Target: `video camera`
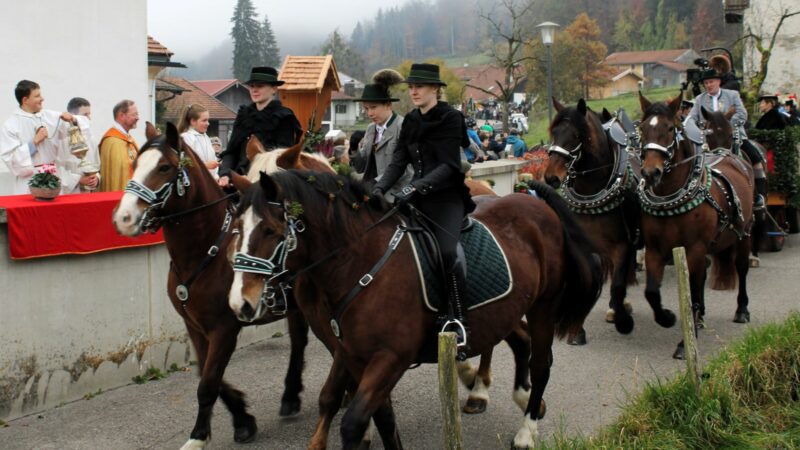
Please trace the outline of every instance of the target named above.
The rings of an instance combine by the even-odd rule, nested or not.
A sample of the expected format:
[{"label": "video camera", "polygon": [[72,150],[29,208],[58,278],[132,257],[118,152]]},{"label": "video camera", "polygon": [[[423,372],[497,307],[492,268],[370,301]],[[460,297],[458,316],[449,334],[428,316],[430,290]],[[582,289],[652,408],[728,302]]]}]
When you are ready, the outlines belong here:
[{"label": "video camera", "polygon": [[689,84],[691,84],[693,96],[695,97],[699,96],[702,92],[700,88],[703,72],[710,69],[708,60],[704,58],[696,58],[693,62],[697,68],[690,68],[686,70],[686,80],[681,84],[681,89],[685,91],[687,89]]}]

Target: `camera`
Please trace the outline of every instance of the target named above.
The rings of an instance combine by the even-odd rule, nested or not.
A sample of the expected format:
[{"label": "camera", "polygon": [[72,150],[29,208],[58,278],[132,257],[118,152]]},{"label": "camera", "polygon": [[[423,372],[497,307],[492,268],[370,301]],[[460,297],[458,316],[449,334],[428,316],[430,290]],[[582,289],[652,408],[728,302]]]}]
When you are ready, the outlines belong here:
[{"label": "camera", "polygon": [[700,88],[703,72],[709,69],[709,63],[707,59],[703,58],[696,58],[693,62],[697,68],[690,68],[686,70],[686,81],[681,84],[681,89],[685,91],[691,83],[693,96],[696,97],[702,93],[701,88]]}]

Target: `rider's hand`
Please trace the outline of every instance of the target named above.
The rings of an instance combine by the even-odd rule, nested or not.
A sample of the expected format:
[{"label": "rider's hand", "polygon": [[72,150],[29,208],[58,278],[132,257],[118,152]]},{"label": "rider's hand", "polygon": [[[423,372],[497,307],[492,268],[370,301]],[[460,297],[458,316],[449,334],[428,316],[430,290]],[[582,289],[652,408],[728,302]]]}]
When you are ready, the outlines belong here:
[{"label": "rider's hand", "polygon": [[406,185],[398,192],[394,194],[395,200],[395,204],[400,205],[404,205],[408,203],[414,196],[416,192],[416,188],[411,185]]},{"label": "rider's hand", "polygon": [[377,187],[376,187],[372,189],[371,193],[373,197],[382,197],[384,194],[383,190],[381,188]]},{"label": "rider's hand", "polygon": [[228,176],[223,176],[219,178],[218,183],[220,187],[226,187],[229,185],[229,181],[230,181]]}]

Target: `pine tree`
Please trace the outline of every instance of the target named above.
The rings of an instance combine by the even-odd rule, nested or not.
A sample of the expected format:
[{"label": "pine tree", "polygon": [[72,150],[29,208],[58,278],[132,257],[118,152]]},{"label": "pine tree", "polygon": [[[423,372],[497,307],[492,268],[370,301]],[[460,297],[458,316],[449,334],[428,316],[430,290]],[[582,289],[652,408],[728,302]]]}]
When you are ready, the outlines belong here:
[{"label": "pine tree", "polygon": [[259,64],[273,67],[277,67],[280,63],[280,51],[278,46],[267,15],[265,14],[263,22],[260,31],[260,37],[261,55],[259,59]]},{"label": "pine tree", "polygon": [[638,34],[639,32],[638,28],[634,22],[631,12],[624,10],[620,12],[619,17],[615,24],[612,39],[615,46],[615,51],[631,51],[635,49],[639,38]]},{"label": "pine tree", "polygon": [[251,68],[256,65],[261,56],[261,47],[260,42],[261,28],[258,22],[256,12],[251,0],[237,0],[237,4],[234,11],[231,21],[233,25],[231,32],[231,36],[234,43],[233,60],[233,66],[232,66],[234,77],[240,80],[246,80],[249,75]]}]

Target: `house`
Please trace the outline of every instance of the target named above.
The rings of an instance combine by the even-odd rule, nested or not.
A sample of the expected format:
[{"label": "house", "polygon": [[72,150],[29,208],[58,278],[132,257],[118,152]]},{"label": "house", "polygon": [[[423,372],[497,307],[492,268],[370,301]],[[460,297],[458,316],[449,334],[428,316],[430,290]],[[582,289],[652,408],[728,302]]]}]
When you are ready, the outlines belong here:
[{"label": "house", "polygon": [[[798,91],[798,74],[800,74],[800,60],[797,56],[800,52],[800,15],[794,15],[785,19],[775,39],[775,44],[770,57],[767,74],[762,86],[762,92],[770,92],[793,93]],[[766,47],[781,17],[781,8],[791,2],[777,2],[773,0],[756,0],[731,2],[726,0],[726,13],[732,12],[733,6],[738,6],[744,23],[743,30],[763,30],[764,45]],[[748,80],[760,70],[761,54],[756,50],[752,39],[747,39],[745,43],[743,57],[744,79]],[[793,6],[790,12],[799,9]],[[728,5],[734,2],[738,5]]]},{"label": "house", "polygon": [[278,78],[286,83],[278,87],[278,94],[281,101],[284,105],[293,110],[301,125],[306,132],[309,128],[319,130],[326,110],[330,107],[332,92],[337,92],[342,88],[332,55],[320,56],[294,56],[288,55],[285,59]]},{"label": "house", "polygon": [[685,78],[686,70],[693,66],[693,61],[701,56],[692,49],[670,49],[666,50],[620,52],[613,53],[607,56],[604,62],[617,70],[616,76],[629,69],[638,74],[644,83],[644,88],[655,88],[679,85]]},{"label": "house", "polygon": [[238,111],[241,106],[250,104],[252,102],[248,88],[241,81],[234,79],[225,79],[221,80],[193,80],[190,82],[234,111]]},{"label": "house", "polygon": [[331,107],[327,109],[326,113],[323,120],[330,122],[330,129],[340,129],[344,127],[351,127],[355,125],[361,116],[360,111],[360,103],[355,101],[356,97],[349,95],[345,92],[341,91],[333,91],[331,94]]},{"label": "house", "polygon": [[192,82],[179,77],[164,77],[160,80],[166,84],[178,88],[180,93],[173,89],[171,93],[167,88],[160,88],[158,100],[164,102],[165,108],[163,119],[177,124],[182,110],[186,106],[197,104],[201,105],[209,111],[210,125],[207,134],[211,136],[217,136],[222,140],[223,149],[226,145],[235,119],[236,113],[221,102],[201,89]]},{"label": "house", "polygon": [[[499,93],[500,89],[498,83],[505,84],[506,73],[504,69],[489,65],[484,65],[470,66],[466,65],[462,67],[451,68],[454,74],[464,81],[466,85],[463,98],[465,102],[471,101],[477,103],[485,104],[491,102],[496,102],[497,98],[491,94]],[[519,103],[525,100],[525,79],[514,90],[513,102]],[[520,69],[519,77],[524,77]]]},{"label": "house", "polygon": [[171,58],[174,53],[162,44],[148,34],[147,39],[147,48],[148,52],[147,56],[148,76],[148,98],[149,96],[148,108],[150,112],[150,116],[155,120],[156,114],[157,80],[160,74],[166,69],[171,67],[180,68],[186,68],[184,64],[172,61]]},{"label": "house", "polygon": [[636,92],[642,88],[645,83],[646,79],[632,68],[627,68],[621,67],[609,76],[610,82],[602,87],[592,88],[591,97],[596,99],[601,98],[605,98],[619,95],[625,93]]}]

